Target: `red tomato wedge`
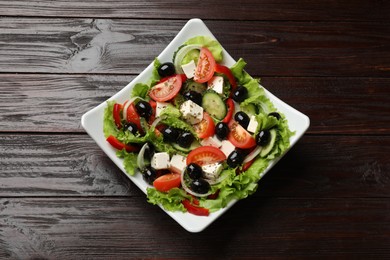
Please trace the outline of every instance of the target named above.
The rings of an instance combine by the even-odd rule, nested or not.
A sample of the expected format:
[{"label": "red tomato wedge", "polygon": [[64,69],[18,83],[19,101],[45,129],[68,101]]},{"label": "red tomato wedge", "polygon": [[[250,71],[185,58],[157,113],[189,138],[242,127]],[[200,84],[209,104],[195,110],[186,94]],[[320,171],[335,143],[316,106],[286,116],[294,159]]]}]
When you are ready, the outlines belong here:
[{"label": "red tomato wedge", "polygon": [[171,99],[177,95],[181,88],[182,84],[182,79],[181,75],[175,75],[170,77],[164,81],[159,83],[151,88],[149,94],[152,99],[156,101],[162,102],[167,101]]},{"label": "red tomato wedge", "polygon": [[219,149],[215,147],[211,146],[202,146],[197,148],[196,148],[189,153],[186,160],[187,166],[191,163],[195,163],[201,166],[218,162],[226,160],[226,157],[224,153]]},{"label": "red tomato wedge", "polygon": [[200,216],[208,216],[210,213],[208,209],[192,204],[189,200],[186,199],[182,201],[182,203],[189,213]]},{"label": "red tomato wedge", "polygon": [[215,125],[213,120],[206,111],[203,114],[203,118],[201,122],[192,126],[195,128],[195,132],[197,133],[198,137],[203,139],[211,136],[214,135],[215,129]]},{"label": "red tomato wedge", "polygon": [[203,47],[201,49],[198,61],[197,67],[195,71],[194,80],[195,81],[199,83],[203,83],[206,82],[211,79],[214,74],[215,70],[216,63],[214,58],[212,54],[208,49]]},{"label": "red tomato wedge", "polygon": [[224,74],[228,79],[232,87],[232,91],[230,92],[233,92],[237,86],[237,83],[234,76],[233,75],[231,71],[228,67],[218,64],[216,64],[215,71],[215,72]]},{"label": "red tomato wedge", "polygon": [[118,129],[122,128],[121,118],[120,114],[123,107],[121,104],[115,103],[113,107],[113,116],[115,124]]},{"label": "red tomato wedge", "polygon": [[134,103],[131,103],[127,108],[127,113],[126,120],[127,122],[131,122],[137,125],[138,130],[141,132],[143,132],[142,125],[141,127],[140,117],[136,111],[136,109]]},{"label": "red tomato wedge", "polygon": [[149,103],[151,106],[153,111],[151,117],[150,115],[148,122],[150,126],[154,121],[155,119],[156,109],[157,103],[155,101],[151,100],[150,99]]},{"label": "red tomato wedge", "polygon": [[254,138],[237,122],[233,120],[231,120],[228,125],[230,131],[228,135],[228,140],[236,147],[244,149],[248,149],[253,147],[256,146],[256,142]]},{"label": "red tomato wedge", "polygon": [[115,136],[111,135],[105,140],[110,143],[110,145],[119,150],[123,150],[124,149],[128,152],[135,152],[139,150],[139,148],[137,147],[125,144],[119,141]]},{"label": "red tomato wedge", "polygon": [[168,173],[157,178],[153,183],[153,185],[156,189],[157,190],[163,192],[167,192],[171,189],[177,187],[179,187],[181,184],[181,178],[180,174],[174,173]]},{"label": "red tomato wedge", "polygon": [[228,108],[228,111],[225,117],[222,121],[222,122],[227,123],[229,123],[233,115],[235,107],[234,102],[231,98],[230,98],[226,100],[226,104]]}]

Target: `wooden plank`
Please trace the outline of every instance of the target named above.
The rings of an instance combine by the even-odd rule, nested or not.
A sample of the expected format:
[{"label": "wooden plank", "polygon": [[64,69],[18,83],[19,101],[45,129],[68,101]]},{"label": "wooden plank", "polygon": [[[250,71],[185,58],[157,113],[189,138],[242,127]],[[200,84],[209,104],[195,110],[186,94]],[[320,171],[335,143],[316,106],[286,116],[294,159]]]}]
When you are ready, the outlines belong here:
[{"label": "wooden plank", "polygon": [[[17,74],[0,74],[0,122],[1,120],[0,132],[83,132],[80,123],[81,115],[88,111],[113,95],[134,79],[134,76],[110,75],[67,75],[51,74],[47,75]],[[390,97],[388,87],[390,83],[390,78],[339,78],[317,77],[263,77],[262,84],[270,91],[287,103],[311,117],[311,126],[308,133],[390,134],[390,118],[388,114],[390,107]]]},{"label": "wooden plank", "polygon": [[[142,202],[146,200],[144,194],[121,172],[87,135],[9,135],[0,135],[0,196],[96,196],[100,195],[109,196],[132,196],[141,197]],[[355,197],[390,197],[390,164],[388,157],[390,150],[390,136],[312,136],[304,137],[261,181],[256,196],[263,197],[330,197],[334,198]]]},{"label": "wooden plank", "polygon": [[161,1],[155,0],[142,2],[131,0],[127,1],[109,0],[105,0],[97,2],[92,0],[77,1],[73,0],[69,1],[52,1],[48,0],[38,1],[0,1],[0,16],[36,16],[69,17],[141,18],[180,19],[188,19],[194,17],[198,17],[203,19],[256,20],[290,20],[331,21],[338,20],[367,21],[371,20],[380,21],[389,21],[390,6],[388,2],[380,1],[365,1],[361,0],[353,1],[338,1],[334,0],[326,1],[301,1],[298,5],[295,1],[283,0],[276,1],[268,0],[262,0],[236,1],[232,0],[222,1],[207,1],[200,3],[197,1],[191,0],[182,2],[167,0]]},{"label": "wooden plank", "polygon": [[236,205],[203,232],[198,234],[191,234],[183,229],[161,210],[135,198],[104,199],[100,198],[70,199],[64,198],[0,198],[0,257],[18,259],[34,258],[55,259],[101,259],[158,258],[198,258],[202,259],[251,258],[283,258],[287,255],[299,259],[311,257],[322,258],[338,257],[345,258],[385,259],[390,257],[390,203],[388,199],[375,198],[371,199],[330,199],[252,198]]},{"label": "wooden plank", "polygon": [[[5,72],[58,73],[130,73],[139,74],[161,52],[183,26],[186,21],[176,20],[144,20],[122,19],[117,20],[103,19],[62,19],[40,18],[18,18],[6,17],[0,19],[1,28],[0,43],[0,71]],[[248,72],[254,75],[265,76],[369,76],[388,77],[390,73],[390,55],[388,51],[390,44],[389,27],[387,23],[379,22],[356,23],[350,22],[320,22],[316,23],[294,22],[212,21],[205,21],[211,30],[230,54],[236,58],[242,57],[249,63]]]}]

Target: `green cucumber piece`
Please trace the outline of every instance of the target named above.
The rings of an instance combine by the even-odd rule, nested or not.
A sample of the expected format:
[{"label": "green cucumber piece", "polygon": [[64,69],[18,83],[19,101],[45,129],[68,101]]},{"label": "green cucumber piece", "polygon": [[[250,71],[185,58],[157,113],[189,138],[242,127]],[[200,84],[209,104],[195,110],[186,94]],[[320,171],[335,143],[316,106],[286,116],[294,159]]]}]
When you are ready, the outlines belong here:
[{"label": "green cucumber piece", "polygon": [[202,106],[206,112],[210,114],[213,117],[219,120],[221,120],[226,116],[227,112],[227,108],[225,103],[220,95],[214,91],[210,90],[204,93],[202,100]]},{"label": "green cucumber piece", "polygon": [[273,128],[273,129],[268,130],[270,131],[270,141],[267,145],[263,147],[260,153],[260,156],[263,157],[267,156],[272,150],[275,144],[277,135],[277,130]]},{"label": "green cucumber piece", "polygon": [[190,91],[195,91],[202,94],[205,90],[206,92],[207,86],[205,84],[194,82],[196,81],[191,80],[187,80],[187,82],[185,84],[184,90],[185,92]]},{"label": "green cucumber piece", "polygon": [[178,144],[176,143],[171,143],[172,146],[176,149],[183,152],[188,153],[194,149],[198,147],[200,147],[200,143],[198,141],[194,141],[188,148],[182,147]]}]

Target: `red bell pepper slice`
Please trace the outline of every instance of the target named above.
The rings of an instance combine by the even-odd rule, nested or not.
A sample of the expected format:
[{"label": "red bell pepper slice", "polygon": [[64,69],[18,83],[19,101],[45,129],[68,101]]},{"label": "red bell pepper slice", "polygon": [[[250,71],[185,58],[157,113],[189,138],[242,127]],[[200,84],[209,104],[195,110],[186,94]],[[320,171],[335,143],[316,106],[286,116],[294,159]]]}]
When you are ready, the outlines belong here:
[{"label": "red bell pepper slice", "polygon": [[201,207],[195,205],[190,202],[190,201],[186,199],[182,201],[182,203],[186,209],[187,209],[189,213],[200,216],[208,216],[210,213],[208,209]]},{"label": "red bell pepper slice", "polygon": [[225,74],[228,79],[232,88],[232,92],[236,89],[237,85],[237,83],[234,76],[233,75],[231,71],[228,67],[218,64],[216,64],[215,71],[215,72]]},{"label": "red bell pepper slice", "polygon": [[139,150],[139,148],[137,147],[125,144],[119,141],[115,136],[111,135],[105,140],[110,143],[110,145],[119,150],[123,150],[124,149],[128,152],[135,152]]},{"label": "red bell pepper slice", "polygon": [[226,101],[226,104],[228,108],[228,111],[225,117],[222,121],[222,122],[227,123],[229,123],[232,117],[234,112],[234,108],[235,108],[233,100],[230,98],[229,97]]},{"label": "red bell pepper slice", "polygon": [[122,128],[121,118],[120,114],[121,116],[121,111],[123,107],[121,104],[115,103],[113,107],[113,116],[115,124],[118,129]]}]

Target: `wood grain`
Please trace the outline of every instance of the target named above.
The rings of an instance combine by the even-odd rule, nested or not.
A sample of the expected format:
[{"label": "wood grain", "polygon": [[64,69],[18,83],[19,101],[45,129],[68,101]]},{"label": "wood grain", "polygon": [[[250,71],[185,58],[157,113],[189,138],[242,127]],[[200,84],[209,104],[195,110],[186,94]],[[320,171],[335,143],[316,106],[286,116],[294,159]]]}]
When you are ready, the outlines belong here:
[{"label": "wood grain", "polygon": [[[4,17],[0,19],[2,33],[0,37],[0,72],[62,73],[92,73],[139,74],[161,52],[183,26],[186,21],[174,20],[162,22],[155,20],[112,19],[75,19],[25,18]],[[386,77],[390,75],[390,55],[388,51],[390,46],[389,25],[383,22],[369,22],[365,23],[341,22],[336,23],[328,22],[309,23],[301,22],[277,22],[221,21],[206,21],[207,25],[230,54],[237,59],[242,56],[248,63],[248,72],[257,76],[355,76]]]},{"label": "wood grain", "polygon": [[[0,196],[6,197],[23,196],[139,196],[141,200],[145,200],[144,194],[130,181],[125,176],[87,135],[45,135],[19,134],[17,135],[0,135],[0,180]],[[256,196],[265,197],[329,197],[333,198],[356,197],[390,197],[390,164],[388,157],[390,150],[390,137],[386,136],[305,136],[261,181]]]},{"label": "wood grain", "polygon": [[[130,75],[71,75],[51,74],[47,75],[33,74],[0,74],[0,132],[84,132],[80,124],[80,118],[84,113],[103,102],[117,92],[135,78]],[[318,77],[262,77],[262,84],[270,91],[284,101],[309,116],[311,120],[311,126],[308,133],[321,134],[339,133],[364,134],[390,134],[390,118],[387,113],[390,109],[389,78],[340,78]]]},{"label": "wood grain", "polygon": [[[385,258],[389,255],[390,231],[390,200],[372,199],[336,199],[252,198],[237,204],[201,234],[191,234],[183,229],[160,209],[136,198],[117,198],[113,199],[95,198],[76,199],[58,198],[7,198],[0,200],[0,257],[19,259],[33,258],[56,259],[96,259],[163,258],[210,258],[217,259],[235,258],[239,259],[272,257],[283,258],[287,255],[297,259],[308,258],[315,252],[316,257],[328,258],[332,257],[355,258]],[[375,244],[367,242],[375,240]]]},{"label": "wood grain", "polygon": [[21,0],[23,1],[0,1],[0,16],[39,16],[62,17],[93,17],[120,18],[167,19],[187,19],[195,17],[204,19],[255,20],[270,20],[275,21],[280,20],[341,21],[373,21],[389,21],[390,5],[385,1],[365,1],[361,0],[351,1],[345,1],[327,0],[315,1],[303,0],[298,6],[295,1],[285,0],[274,1],[270,0],[254,0],[238,1],[234,0],[220,1],[207,1],[201,2],[192,0],[179,2],[170,0],[160,1],[156,0],[148,1],[133,1],[103,0],[98,2],[91,0],[78,1],[74,0],[62,1],[52,1],[48,0],[32,1]]}]

